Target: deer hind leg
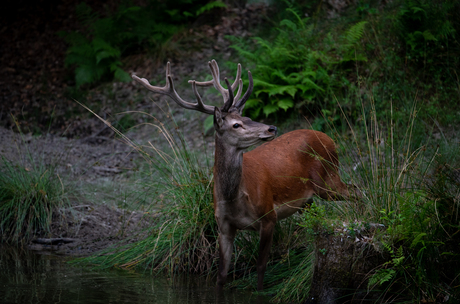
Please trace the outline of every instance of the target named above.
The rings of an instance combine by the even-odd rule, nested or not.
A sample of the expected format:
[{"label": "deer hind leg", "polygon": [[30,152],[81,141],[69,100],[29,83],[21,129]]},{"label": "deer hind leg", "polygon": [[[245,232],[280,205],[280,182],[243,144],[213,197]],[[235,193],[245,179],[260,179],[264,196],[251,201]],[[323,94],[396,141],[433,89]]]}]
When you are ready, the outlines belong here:
[{"label": "deer hind leg", "polygon": [[222,290],[224,285],[226,281],[231,259],[233,248],[234,239],[236,234],[236,229],[227,225],[225,227],[221,227],[221,231],[220,231],[218,239],[219,247],[219,268],[217,282],[217,290]]},{"label": "deer hind leg", "polygon": [[273,234],[275,225],[275,221],[266,221],[261,224],[260,232],[259,258],[258,256],[257,266],[258,280],[257,290],[259,291],[263,290],[263,284],[264,276],[266,268],[273,239]]}]

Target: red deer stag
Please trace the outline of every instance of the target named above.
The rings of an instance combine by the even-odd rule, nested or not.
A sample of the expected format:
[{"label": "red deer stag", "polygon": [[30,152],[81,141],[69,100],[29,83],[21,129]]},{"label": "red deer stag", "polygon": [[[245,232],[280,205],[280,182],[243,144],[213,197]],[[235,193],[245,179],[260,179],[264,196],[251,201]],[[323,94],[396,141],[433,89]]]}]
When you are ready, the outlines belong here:
[{"label": "red deer stag", "polygon": [[[242,115],[243,109],[253,89],[253,79],[248,70],[249,86],[243,97],[239,99],[242,91],[241,68],[239,63],[235,82],[231,86],[225,77],[228,90],[220,85],[218,64],[214,60],[209,63],[213,80],[205,82],[190,81],[198,103],[191,103],[183,100],[175,90],[168,61],[166,69],[166,85],[162,87],[151,86],[146,79],[132,75],[133,79],[152,92],[168,95],[181,107],[202,112],[214,116],[215,140],[214,187],[213,191],[215,215],[219,230],[219,265],[217,287],[220,291],[225,283],[232,254],[234,240],[237,230],[254,230],[259,232],[260,238],[259,256],[257,263],[258,281],[257,290],[263,290],[263,281],[272,241],[276,221],[290,216],[303,207],[315,195],[325,199],[332,199],[350,196],[347,187],[341,180],[338,174],[338,159],[335,145],[332,139],[322,132],[310,130],[296,130],[274,139],[277,132],[277,127],[255,122]],[[224,105],[220,108],[204,104],[197,90],[197,86],[211,86],[212,84],[224,97]],[[251,146],[267,142],[252,151],[243,154],[244,150]],[[233,95],[235,88],[239,87],[237,94]]]}]

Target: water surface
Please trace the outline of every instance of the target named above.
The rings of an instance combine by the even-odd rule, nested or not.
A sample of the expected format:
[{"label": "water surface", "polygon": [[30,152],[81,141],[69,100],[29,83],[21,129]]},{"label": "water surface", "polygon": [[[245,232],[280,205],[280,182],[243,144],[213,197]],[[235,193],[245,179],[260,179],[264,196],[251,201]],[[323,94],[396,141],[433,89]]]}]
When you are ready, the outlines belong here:
[{"label": "water surface", "polygon": [[84,267],[74,266],[67,263],[68,258],[51,254],[47,255],[1,246],[0,251],[0,303],[19,303],[23,304],[32,303],[160,303],[164,304],[183,303],[221,303],[230,304],[269,303],[269,298],[256,296],[249,292],[234,290],[225,290],[223,294],[217,295],[212,284],[201,278],[195,276],[184,278],[176,279],[174,284],[164,276],[157,276],[119,270],[107,271],[94,271]]}]

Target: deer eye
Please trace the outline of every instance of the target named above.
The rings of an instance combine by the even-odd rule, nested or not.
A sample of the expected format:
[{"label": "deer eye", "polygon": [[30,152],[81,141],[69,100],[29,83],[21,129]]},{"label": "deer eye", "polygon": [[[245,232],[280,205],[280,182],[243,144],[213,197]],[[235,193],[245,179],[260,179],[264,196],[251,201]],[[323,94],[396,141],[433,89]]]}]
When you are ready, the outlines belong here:
[{"label": "deer eye", "polygon": [[236,128],[240,127],[240,124],[236,123],[233,125],[233,128],[238,129]]}]

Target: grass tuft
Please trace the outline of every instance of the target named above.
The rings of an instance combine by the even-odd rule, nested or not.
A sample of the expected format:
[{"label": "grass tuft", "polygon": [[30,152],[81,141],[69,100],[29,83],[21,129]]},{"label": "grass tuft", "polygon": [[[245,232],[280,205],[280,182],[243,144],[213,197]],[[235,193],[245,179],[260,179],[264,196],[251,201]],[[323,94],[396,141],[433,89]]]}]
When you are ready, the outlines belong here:
[{"label": "grass tuft", "polygon": [[46,235],[49,231],[52,220],[53,214],[68,204],[67,195],[60,177],[55,171],[53,166],[45,165],[44,161],[37,158],[30,151],[24,152],[18,151],[24,155],[23,159],[28,159],[22,163],[16,163],[2,156],[0,163],[0,242],[21,243],[26,242],[35,235]]}]

